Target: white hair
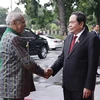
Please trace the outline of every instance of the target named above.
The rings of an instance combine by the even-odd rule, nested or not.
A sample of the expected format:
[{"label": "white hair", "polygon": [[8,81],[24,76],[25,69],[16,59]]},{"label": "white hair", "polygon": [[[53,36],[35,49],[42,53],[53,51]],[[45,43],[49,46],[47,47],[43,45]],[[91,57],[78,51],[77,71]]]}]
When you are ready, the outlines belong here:
[{"label": "white hair", "polygon": [[6,23],[7,25],[11,25],[13,20],[21,20],[21,19],[23,16],[23,14],[19,12],[15,12],[13,11],[9,13],[8,14],[6,18]]}]

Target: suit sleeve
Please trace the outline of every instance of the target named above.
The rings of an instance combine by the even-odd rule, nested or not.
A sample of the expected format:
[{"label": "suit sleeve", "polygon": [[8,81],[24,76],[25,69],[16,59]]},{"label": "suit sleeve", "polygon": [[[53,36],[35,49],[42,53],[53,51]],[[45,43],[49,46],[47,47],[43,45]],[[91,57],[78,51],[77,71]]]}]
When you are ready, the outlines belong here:
[{"label": "suit sleeve", "polygon": [[25,44],[22,39],[23,38],[21,38],[17,36],[17,38],[16,36],[13,40],[13,47],[14,47],[17,54],[20,59],[22,66],[29,70],[30,71],[38,75],[43,76],[44,76],[44,70],[36,63],[34,61],[30,56],[28,52]]},{"label": "suit sleeve", "polygon": [[56,75],[59,70],[63,67],[64,55],[63,50],[62,52],[58,57],[58,58],[51,67],[53,70],[53,75],[52,73],[53,76]]},{"label": "suit sleeve", "polygon": [[94,90],[95,86],[96,78],[96,74],[98,65],[99,53],[99,45],[100,47],[99,42],[99,38],[95,35],[96,36],[92,35],[94,36],[90,35],[91,37],[89,39],[88,53],[88,69],[87,76],[85,84],[85,88],[87,88],[91,90]]}]

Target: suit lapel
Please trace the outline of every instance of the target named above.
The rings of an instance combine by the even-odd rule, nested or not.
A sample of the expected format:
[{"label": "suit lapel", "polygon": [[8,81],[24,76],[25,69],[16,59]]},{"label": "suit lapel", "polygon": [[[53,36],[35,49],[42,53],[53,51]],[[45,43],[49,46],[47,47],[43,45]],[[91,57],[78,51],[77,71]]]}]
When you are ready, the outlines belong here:
[{"label": "suit lapel", "polygon": [[[75,50],[79,45],[85,38],[87,34],[87,33],[86,29],[81,35],[78,40],[75,44],[71,52],[69,53],[67,58],[73,53],[74,53]],[[70,41],[68,42],[70,42],[68,46],[68,50],[69,50],[72,37],[71,39],[70,37]]]},{"label": "suit lapel", "polygon": [[67,45],[66,50],[68,56],[69,53],[70,46],[73,36],[74,35],[71,35],[68,39],[65,44]]}]

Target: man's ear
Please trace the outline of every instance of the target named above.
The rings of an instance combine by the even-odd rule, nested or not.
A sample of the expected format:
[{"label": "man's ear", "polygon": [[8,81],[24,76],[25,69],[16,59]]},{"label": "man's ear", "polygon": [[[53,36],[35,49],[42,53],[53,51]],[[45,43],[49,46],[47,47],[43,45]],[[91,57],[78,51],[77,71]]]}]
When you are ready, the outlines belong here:
[{"label": "man's ear", "polygon": [[81,28],[83,28],[84,24],[84,22],[81,22],[80,25]]},{"label": "man's ear", "polygon": [[16,23],[16,21],[14,19],[12,22],[12,25],[15,25]]}]

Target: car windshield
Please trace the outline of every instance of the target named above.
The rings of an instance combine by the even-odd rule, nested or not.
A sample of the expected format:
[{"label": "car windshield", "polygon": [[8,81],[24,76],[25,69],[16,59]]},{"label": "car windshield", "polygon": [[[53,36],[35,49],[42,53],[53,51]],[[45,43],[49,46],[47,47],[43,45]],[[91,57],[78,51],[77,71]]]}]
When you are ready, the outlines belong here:
[{"label": "car windshield", "polygon": [[26,29],[25,29],[22,35],[22,37],[32,37],[36,38],[36,34],[30,30]]}]

